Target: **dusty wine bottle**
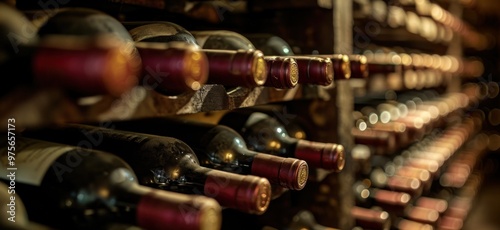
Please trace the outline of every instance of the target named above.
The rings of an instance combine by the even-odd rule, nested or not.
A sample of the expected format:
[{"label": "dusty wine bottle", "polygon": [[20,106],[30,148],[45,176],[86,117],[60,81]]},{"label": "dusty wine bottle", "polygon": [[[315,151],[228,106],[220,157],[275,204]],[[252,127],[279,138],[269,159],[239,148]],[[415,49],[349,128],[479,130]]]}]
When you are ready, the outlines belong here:
[{"label": "dusty wine bottle", "polygon": [[327,143],[314,142],[305,140],[298,140],[289,136],[283,126],[275,119],[270,117],[266,114],[249,110],[242,109],[228,112],[218,121],[219,124],[228,126],[239,132],[244,138],[250,149],[257,151],[285,157],[293,157],[305,160],[310,165],[315,167],[337,171],[341,171],[345,165],[344,153],[344,149],[342,145]]},{"label": "dusty wine bottle", "polygon": [[88,140],[84,143],[95,143],[87,147],[109,152],[119,156],[129,163],[136,173],[140,184],[155,188],[189,194],[199,194],[214,198],[223,206],[254,214],[261,214],[265,212],[269,204],[270,196],[270,185],[267,179],[249,175],[240,175],[203,167],[199,165],[198,159],[189,146],[177,139],[115,130],[106,128],[75,124],[69,124],[58,127],[35,130],[26,130],[23,135],[34,138],[71,145],[82,145],[83,141]]},{"label": "dusty wine bottle", "polygon": [[141,61],[139,57],[132,53],[123,52],[127,45],[112,37],[104,36],[93,38],[85,38],[73,36],[46,36],[36,45],[19,45],[17,54],[11,58],[0,62],[0,69],[4,74],[20,76],[12,83],[19,85],[29,85],[34,84],[49,87],[60,87],[84,96],[106,94],[118,96],[134,87],[138,83]]},{"label": "dusty wine bottle", "polygon": [[141,71],[139,83],[160,93],[166,95],[177,95],[182,93],[200,89],[202,85],[206,82],[208,74],[208,61],[205,55],[193,44],[189,45],[180,43],[166,45],[154,44],[135,44],[131,36],[125,27],[116,19],[99,11],[82,8],[68,8],[58,12],[47,20],[40,28],[38,33],[42,37],[53,34],[75,35],[82,36],[95,36],[105,34],[112,34],[127,43],[127,49],[121,50],[126,53],[130,52],[139,55],[142,60]]},{"label": "dusty wine bottle", "polygon": [[147,229],[219,229],[221,222],[221,213],[220,207],[215,200],[202,196],[186,195],[153,189],[139,185],[133,172],[128,165],[116,156],[103,152],[30,139],[17,136],[13,147],[12,142],[2,142],[0,156],[7,158],[15,149],[16,157],[15,162],[0,168],[1,180],[9,184],[14,181],[16,194],[22,196],[28,214],[32,220],[57,228],[95,229],[110,221],[129,223]]},{"label": "dusty wine bottle", "polygon": [[[251,87],[261,86],[265,83],[267,76],[266,66],[261,52],[250,48],[240,43],[230,45],[233,40],[229,39],[226,49],[218,49],[222,47],[217,45],[209,46],[216,43],[209,41],[207,46],[200,52],[207,56],[209,64],[208,73],[207,84],[220,84],[225,86],[238,87],[236,86]],[[190,32],[175,23],[167,22],[129,22],[124,24],[128,29],[135,42],[158,42],[162,43],[181,42],[198,45],[197,41]],[[241,48],[233,48],[238,45]]]},{"label": "dusty wine bottle", "polygon": [[[266,75],[264,62],[262,58],[264,56],[258,51],[248,51],[240,50],[236,51],[230,50],[222,50],[206,49],[202,51],[207,56],[210,63],[209,68],[209,77],[207,83],[212,84],[221,84],[227,86],[242,86],[253,87],[262,85],[265,81]],[[133,39],[137,42],[154,42],[169,43],[173,41],[181,41],[186,43],[198,45],[196,40],[191,33],[180,26],[170,22],[131,22],[123,24],[129,29]]]},{"label": "dusty wine bottle", "polygon": [[274,185],[278,185],[295,190],[302,190],[306,184],[308,176],[308,164],[304,161],[292,158],[285,158],[262,153],[255,152],[248,149],[242,137],[236,132],[228,127],[197,122],[191,122],[179,119],[167,118],[148,118],[126,121],[114,121],[111,126],[116,129],[157,135],[174,137],[185,142],[193,149],[200,160],[200,164],[207,167],[246,175],[250,174],[266,178]]},{"label": "dusty wine bottle", "polygon": [[6,75],[17,76],[10,78],[10,83],[0,88],[1,94],[7,93],[19,86],[44,86],[61,88],[83,96],[101,94],[109,94],[116,96],[130,89],[137,84],[138,67],[141,60],[133,54],[120,52],[126,48],[126,43],[115,40],[110,41],[111,38],[99,38],[91,39],[72,37],[54,36],[50,38],[40,40],[37,35],[35,26],[23,15],[10,6],[0,3],[0,71]]}]

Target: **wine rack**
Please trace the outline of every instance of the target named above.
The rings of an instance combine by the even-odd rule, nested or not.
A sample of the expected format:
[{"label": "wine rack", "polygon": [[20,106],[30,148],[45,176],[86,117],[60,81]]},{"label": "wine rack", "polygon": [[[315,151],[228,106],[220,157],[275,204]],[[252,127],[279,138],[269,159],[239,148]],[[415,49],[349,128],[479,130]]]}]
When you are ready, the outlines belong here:
[{"label": "wine rack", "polygon": [[293,89],[277,89],[266,87],[259,87],[252,89],[242,88],[229,91],[221,85],[205,85],[198,91],[181,95],[168,97],[142,87],[136,87],[120,96],[116,97],[107,95],[82,98],[73,98],[64,91],[49,89],[21,89],[4,97],[0,111],[2,111],[1,118],[17,117],[20,123],[18,124],[20,128],[42,126],[56,123],[79,122],[91,122],[111,120],[118,120],[158,116],[169,116],[179,114],[184,114],[204,112],[216,110],[228,110],[243,107],[282,101],[289,101],[297,99],[304,99],[321,98],[326,100],[330,98],[326,87],[299,86]]},{"label": "wine rack", "polygon": [[[468,24],[469,7],[479,1],[410,0],[296,1],[172,1],[83,1],[53,2],[54,10],[26,0],[10,3],[38,26],[65,7],[85,7],[100,10],[122,22],[144,22],[169,21],[183,26],[190,31],[213,30],[229,30],[245,34],[272,34],[290,43],[290,52],[298,55],[345,54],[355,61],[355,55],[361,55],[367,75],[348,78],[350,74],[334,79],[331,85],[299,84],[293,88],[281,89],[266,86],[236,87],[205,83],[199,89],[169,96],[143,86],[137,86],[120,95],[81,96],[62,88],[27,85],[17,86],[0,97],[0,120],[15,118],[17,131],[77,123],[86,124],[154,118],[164,118],[217,123],[223,114],[247,109],[265,113],[285,125],[298,119],[306,131],[293,138],[341,145],[345,153],[343,170],[333,171],[309,166],[307,185],[302,189],[282,191],[272,198],[266,212],[257,214],[244,213],[233,207],[222,209],[222,229],[314,230],[319,229],[471,229],[476,217],[473,212],[481,199],[481,190],[489,181],[488,176],[497,174],[499,160],[492,156],[500,147],[492,142],[498,139],[495,115],[500,114],[495,106],[499,89],[497,71],[493,66],[499,62],[490,53],[498,52],[492,38],[499,35]],[[136,229],[135,226],[110,224],[106,229]],[[391,114],[396,110],[401,113],[400,104],[409,115]],[[334,66],[332,70],[358,68],[352,64],[346,68]],[[493,60],[475,59],[474,56],[484,56]],[[33,229],[45,229],[34,223]],[[36,16],[45,9],[44,17]],[[372,123],[371,114],[378,116]]]}]

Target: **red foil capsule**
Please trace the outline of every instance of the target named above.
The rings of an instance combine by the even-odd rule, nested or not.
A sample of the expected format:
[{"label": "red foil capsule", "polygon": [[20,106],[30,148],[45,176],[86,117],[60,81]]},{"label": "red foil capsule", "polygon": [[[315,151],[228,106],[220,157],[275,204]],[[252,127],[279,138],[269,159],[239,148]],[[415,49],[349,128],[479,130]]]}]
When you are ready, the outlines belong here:
[{"label": "red foil capsule", "polygon": [[272,57],[266,56],[265,60],[267,64],[267,75],[268,73],[267,79],[264,84],[264,86],[285,89],[290,88],[294,88],[297,84],[299,80],[299,70],[295,59],[287,57]]},{"label": "red foil capsule", "polygon": [[441,230],[458,230],[462,229],[463,225],[463,220],[461,219],[456,218],[452,217],[444,216],[440,218],[440,220],[438,224],[438,228]]},{"label": "red foil capsule", "polygon": [[422,189],[421,183],[418,179],[399,176],[397,175],[393,175],[395,176],[388,177],[387,183],[387,187],[394,190],[405,192],[409,193],[415,196],[421,195]]},{"label": "red foil capsule", "polygon": [[194,46],[182,45],[178,43],[172,44],[159,44],[137,43],[137,48],[143,63],[143,75],[141,83],[144,87],[149,87],[165,95],[177,95],[189,91],[199,90],[207,80],[208,76],[208,60],[204,54],[196,49]]},{"label": "red foil capsule", "polygon": [[33,61],[33,70],[34,80],[42,85],[59,86],[77,93],[84,95],[90,95],[109,94],[114,96],[118,96],[128,91],[138,83],[138,79],[141,63],[140,58],[133,52],[127,50],[127,45],[119,41],[108,38],[100,38],[91,40],[72,38],[62,38],[55,36],[44,41],[36,51]]},{"label": "red foil capsule", "polygon": [[409,219],[420,222],[429,224],[434,225],[438,222],[440,216],[438,211],[431,209],[424,208],[420,207],[413,206],[408,208],[406,211],[406,217]]},{"label": "red foil capsule", "polygon": [[221,228],[221,209],[218,203],[213,199],[201,196],[189,196],[187,195],[162,191],[149,192],[149,193],[142,197],[137,207],[137,223],[141,228],[156,230],[165,229],[165,223],[175,227],[175,229],[184,230],[211,229],[215,230]]},{"label": "red foil capsule", "polygon": [[394,134],[389,132],[376,130],[368,129],[362,131],[358,129],[354,128],[350,131],[353,136],[356,144],[360,144],[372,146],[377,147],[383,149],[385,153],[393,152],[396,148],[396,139]]},{"label": "red foil capsule", "polygon": [[204,188],[204,194],[215,199],[223,206],[236,209],[254,214],[263,214],[267,209],[271,199],[271,185],[267,179],[254,176],[246,176],[213,170],[207,173],[207,177]]},{"label": "red foil capsule", "polygon": [[369,73],[368,65],[366,56],[362,55],[349,55],[351,72],[351,78],[358,78],[363,79],[368,77]]},{"label": "red foil capsule", "polygon": [[254,87],[263,85],[266,81],[268,75],[267,70],[266,62],[264,61],[262,52],[257,50],[239,50],[235,51],[231,50],[219,50],[203,49],[203,51],[207,57],[209,62],[209,77],[206,84],[220,84],[226,86],[239,87],[237,86],[246,87]]},{"label": "red foil capsule", "polygon": [[299,56],[292,56],[297,63],[298,68],[299,72],[299,76],[298,83],[303,84],[309,84],[322,85],[326,86],[332,84],[334,78],[333,65],[330,59],[326,58],[315,57]]},{"label": "red foil capsule", "polygon": [[438,211],[439,213],[443,213],[447,210],[448,206],[448,202],[444,200],[440,199],[433,198],[427,197],[419,197],[415,202],[415,204],[416,206],[430,209]]},{"label": "red foil capsule", "polygon": [[292,158],[286,158],[265,154],[258,154],[254,157],[251,168],[251,173],[254,175],[264,177],[268,179],[271,184],[277,184],[283,187],[288,188],[294,190],[300,190],[304,188],[308,179],[309,171],[307,163],[305,161]]},{"label": "red foil capsule", "polygon": [[313,142],[305,140],[298,140],[295,150],[294,156],[299,159],[304,160],[310,165],[314,167],[332,170],[339,172],[344,168],[345,163],[344,148],[342,145],[327,143]]},{"label": "red foil capsule", "polygon": [[403,219],[400,219],[396,221],[394,225],[394,228],[400,230],[431,230],[435,229],[431,225],[417,222],[415,221]]},{"label": "red foil capsule", "polygon": [[333,65],[335,80],[346,80],[350,78],[351,76],[351,66],[349,58],[349,56],[341,54],[334,54],[329,56],[330,60],[332,61]]}]

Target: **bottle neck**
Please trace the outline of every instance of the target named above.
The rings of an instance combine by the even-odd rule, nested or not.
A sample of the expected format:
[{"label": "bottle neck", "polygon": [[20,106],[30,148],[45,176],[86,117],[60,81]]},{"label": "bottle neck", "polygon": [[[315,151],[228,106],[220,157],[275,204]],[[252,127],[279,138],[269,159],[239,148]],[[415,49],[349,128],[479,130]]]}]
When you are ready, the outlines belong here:
[{"label": "bottle neck", "polygon": [[212,84],[221,84],[225,86],[231,86],[254,87],[263,85],[267,78],[266,64],[264,60],[263,55],[259,50],[238,50],[234,51],[230,50],[223,50],[205,49],[202,50],[207,57],[209,62],[209,78],[207,83]]},{"label": "bottle neck", "polygon": [[[170,224],[174,226],[178,229],[216,229],[220,228],[221,221],[220,212],[220,206],[212,199],[201,196],[192,196],[152,189],[147,187],[137,185],[135,186],[130,186],[126,194],[135,199],[139,198],[134,211],[136,221],[135,225],[145,229],[151,229],[155,230],[164,229],[166,224]],[[132,216],[127,217],[131,219]]]},{"label": "bottle neck", "polygon": [[263,178],[249,175],[242,175],[201,167],[199,167],[190,173],[191,177],[196,177],[196,179],[191,178],[192,181],[197,181],[197,183],[202,185],[204,195],[215,199],[223,206],[254,214],[261,214],[266,211],[270,201],[271,195],[271,186],[268,180]]},{"label": "bottle neck", "polygon": [[343,146],[335,144],[315,142],[304,140],[298,140],[289,136],[283,126],[275,119],[261,113],[254,113],[249,118],[244,129],[243,134],[247,143],[249,144],[249,148],[256,151],[280,156],[297,158],[305,161],[312,166],[325,169],[337,171],[341,171],[345,165],[344,152]]},{"label": "bottle neck", "polygon": [[242,137],[233,130],[227,127],[218,125],[214,127],[206,132],[200,142],[199,149],[194,149],[204,153],[205,154],[200,154],[200,161],[202,165],[205,165],[211,168],[215,168],[240,174],[251,174],[252,163],[257,153],[248,149],[245,142]]},{"label": "bottle neck", "polygon": [[252,150],[285,157],[293,157],[297,143],[297,140],[290,137],[283,126],[276,120],[263,113],[248,111],[234,111],[225,115],[219,122],[219,124],[226,125],[236,130],[244,137],[246,142]]},{"label": "bottle neck", "polygon": [[306,162],[292,158],[286,158],[255,152],[247,149],[245,142],[235,131],[223,126],[217,126],[206,134],[202,142],[207,144],[203,144],[207,159],[212,164],[208,167],[211,167],[240,174],[250,174],[267,178],[273,184],[280,185],[287,188],[299,190],[304,187],[308,177],[308,167]]}]

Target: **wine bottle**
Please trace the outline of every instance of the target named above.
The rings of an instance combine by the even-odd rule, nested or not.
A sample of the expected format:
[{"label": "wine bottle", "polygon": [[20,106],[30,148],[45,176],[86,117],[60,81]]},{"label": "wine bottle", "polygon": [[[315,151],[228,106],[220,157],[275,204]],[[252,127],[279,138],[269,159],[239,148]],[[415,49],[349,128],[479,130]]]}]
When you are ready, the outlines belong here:
[{"label": "wine bottle", "polygon": [[[421,139],[425,135],[426,130],[424,125],[429,124],[430,118],[429,116],[425,117],[421,116],[406,117],[407,112],[403,112],[405,107],[400,108],[396,107],[391,107],[391,109],[381,109],[377,110],[376,106],[366,105],[374,102],[368,103],[357,103],[355,106],[359,108],[356,110],[362,114],[361,121],[372,129],[383,131],[388,131],[396,135],[402,143],[402,147],[407,145],[411,142]],[[374,104],[378,104],[376,101]],[[429,120],[425,119],[429,117]]]},{"label": "wine bottle", "polygon": [[254,44],[257,49],[262,51],[267,57],[276,56],[288,56],[295,59],[299,72],[298,83],[303,84],[330,85],[333,81],[333,65],[330,59],[326,58],[306,56],[299,56],[294,54],[290,45],[281,38],[270,34],[244,34],[244,36],[250,40]]},{"label": "wine bottle", "polygon": [[362,207],[369,207],[378,206],[391,213],[403,213],[405,208],[410,204],[412,198],[410,194],[403,192],[392,191],[388,190],[371,187],[371,185],[367,185],[367,180],[357,181],[359,182],[354,183],[353,187],[356,199],[358,205]]},{"label": "wine bottle", "polygon": [[405,166],[397,165],[392,162],[388,162],[384,167],[386,173],[390,176],[396,175],[418,179],[422,184],[424,186],[424,190],[427,191],[429,190],[433,180],[431,172],[425,169],[417,168],[409,166]]},{"label": "wine bottle", "polygon": [[265,59],[267,66],[267,71],[268,75],[267,79],[263,85],[266,86],[278,88],[294,88],[299,81],[299,69],[296,60],[293,58],[274,56],[271,57],[267,56],[263,58]]},{"label": "wine bottle", "polygon": [[423,193],[423,188],[422,184],[419,180],[415,178],[396,175],[392,176],[387,175],[382,169],[376,168],[370,173],[371,183],[373,187],[382,188],[386,188],[392,190],[408,193],[413,196],[419,196]]},{"label": "wine bottle", "polygon": [[367,78],[369,74],[369,70],[366,56],[362,55],[349,55],[351,74],[350,78],[358,79],[362,79]]},{"label": "wine bottle", "polygon": [[298,140],[290,137],[283,126],[275,119],[270,117],[266,114],[249,110],[242,109],[240,110],[233,110],[224,114],[217,124],[228,126],[239,132],[244,138],[250,149],[257,151],[285,157],[293,157],[305,160],[309,165],[320,168],[337,171],[341,171],[345,165],[344,153],[344,149],[342,145],[327,143],[314,142],[305,140]]},{"label": "wine bottle", "polygon": [[394,221],[393,222],[393,226],[391,226],[395,229],[402,230],[432,230],[434,229],[432,225],[422,223],[415,221],[410,220],[402,218],[398,218]]},{"label": "wine bottle", "polygon": [[256,33],[254,34],[243,34],[257,49],[263,51],[264,55],[273,56],[295,56],[293,50],[289,44],[285,40],[278,36],[272,34],[260,33]]},{"label": "wine bottle", "polygon": [[[246,46],[239,43],[233,39],[227,41],[228,47],[221,48],[222,44],[208,41],[208,44],[215,44],[212,46],[208,45],[201,50],[207,57],[209,62],[208,69],[209,75],[207,81],[208,84],[220,84],[226,86],[235,87],[239,86],[248,87],[254,87],[263,85],[266,81],[267,77],[267,71],[266,62],[264,61],[262,52],[256,50],[248,44]],[[174,41],[178,41],[198,45],[197,41],[190,32],[178,25],[170,22],[129,22],[124,24],[129,31],[135,42],[154,42],[169,43]],[[236,42],[234,45],[230,42]]]},{"label": "wine bottle", "polygon": [[351,65],[350,60],[348,55],[340,54],[330,54],[326,55],[322,54],[323,55],[312,55],[314,56],[326,58],[330,59],[333,65],[334,75],[334,79],[337,80],[346,80],[350,78],[351,76]]},{"label": "wine bottle", "polygon": [[373,153],[376,155],[383,155],[393,153],[397,149],[397,145],[396,138],[394,133],[378,130],[374,130],[370,128],[366,128],[362,130],[358,128],[354,128],[350,131],[353,136],[356,144],[361,144],[369,146],[373,149]]},{"label": "wine bottle", "polygon": [[261,214],[265,212],[269,204],[270,196],[270,185],[267,179],[249,175],[240,175],[199,166],[198,159],[189,146],[183,142],[173,138],[141,134],[114,130],[106,128],[74,124],[69,124],[59,127],[36,130],[26,130],[23,135],[34,138],[71,145],[81,145],[82,140],[94,141],[94,146],[87,147],[109,152],[119,156],[129,163],[136,173],[140,184],[159,189],[189,194],[199,194],[214,198],[223,206],[240,210],[248,213]]},{"label": "wine bottle", "polygon": [[371,209],[354,206],[351,210],[351,214],[354,217],[356,225],[364,229],[383,230],[389,230],[391,226],[391,220],[388,213],[382,210]]},{"label": "wine bottle", "polygon": [[121,53],[126,45],[118,41],[103,38],[91,39],[85,39],[62,37],[38,40],[35,26],[22,14],[9,6],[0,3],[0,60],[0,70],[6,75],[17,76],[10,79],[10,83],[1,88],[2,94],[7,93],[19,86],[42,85],[52,87],[59,87],[81,95],[109,94],[117,96],[133,87],[137,82],[138,69],[136,67],[141,61],[132,54]]},{"label": "wine bottle", "polygon": [[9,86],[24,85],[37,85],[47,87],[59,87],[82,96],[105,94],[118,96],[134,87],[138,83],[139,67],[141,63],[140,58],[133,54],[122,52],[126,45],[116,39],[109,37],[85,38],[62,36],[45,37],[36,45],[19,45],[17,54],[6,60],[0,61],[0,69],[4,74],[17,76]]},{"label": "wine bottle", "polygon": [[174,42],[176,43],[164,44],[138,43],[135,46],[143,62],[142,69],[142,77],[141,82],[143,86],[152,88],[165,95],[178,95],[187,92],[199,90],[207,80],[209,71],[209,63],[205,54],[192,45],[188,45],[184,43]]},{"label": "wine bottle", "polygon": [[[423,205],[420,206],[416,205],[414,200],[408,193],[404,193],[372,188],[366,185],[366,181],[355,183],[354,190],[357,195],[357,198],[363,207],[371,207],[374,205],[381,207],[393,216],[402,216],[417,221],[435,224],[439,217],[439,211],[431,207]],[[412,197],[419,197],[419,193]],[[426,212],[429,215],[425,215]]]},{"label": "wine bottle", "polygon": [[[199,45],[204,49],[240,50],[255,50],[254,45],[246,38],[242,35],[231,31],[192,31],[191,33],[194,35]],[[265,61],[267,67],[266,78],[263,85],[278,88],[294,88],[298,81],[299,77],[296,61],[291,58],[279,57],[268,57]],[[259,53],[263,53],[260,50]]]},{"label": "wine bottle", "polygon": [[139,44],[135,45],[131,36],[125,27],[116,19],[99,11],[82,8],[68,8],[57,13],[48,19],[40,28],[38,34],[42,37],[53,34],[75,35],[82,36],[95,36],[103,34],[112,34],[127,43],[127,47],[121,51],[128,53],[134,53],[140,56],[142,60],[141,70],[139,83],[146,87],[151,88],[160,93],[166,95],[177,95],[186,92],[198,90],[206,82],[208,75],[208,61],[205,55],[193,44],[188,44],[178,43],[165,45],[155,44]]},{"label": "wine bottle", "polygon": [[163,136],[168,136],[176,138],[185,142],[193,149],[200,160],[200,164],[207,167],[235,173],[247,175],[249,174],[267,178],[272,184],[295,190],[299,190],[303,189],[307,181],[308,175],[308,164],[304,161],[292,158],[285,158],[252,151],[248,149],[242,137],[236,132],[228,127],[197,122],[191,122],[179,119],[169,118],[147,118],[125,121],[113,121],[111,127],[120,130],[138,132]]},{"label": "wine bottle", "polygon": [[[132,224],[147,229],[219,229],[221,224],[221,214],[220,206],[213,199],[201,196],[193,196],[174,193],[153,189],[139,185],[133,172],[128,165],[119,158],[108,153],[34,140],[17,136],[15,141],[3,142],[0,151],[2,158],[9,159],[10,163],[4,161],[4,167],[0,168],[2,180],[7,183],[14,183],[15,192],[22,197],[29,216],[34,221],[57,228],[92,229],[97,229],[107,222],[112,221]],[[15,156],[15,161],[7,156]]]}]

